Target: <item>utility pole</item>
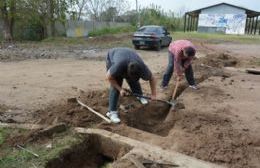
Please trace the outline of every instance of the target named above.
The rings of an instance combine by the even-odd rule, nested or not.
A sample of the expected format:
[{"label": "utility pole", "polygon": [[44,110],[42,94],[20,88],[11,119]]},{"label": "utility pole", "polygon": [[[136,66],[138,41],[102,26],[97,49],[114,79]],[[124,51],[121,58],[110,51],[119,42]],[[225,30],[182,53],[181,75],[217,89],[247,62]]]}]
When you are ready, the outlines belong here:
[{"label": "utility pole", "polygon": [[137,20],[137,26],[139,29],[140,25],[140,18],[138,4],[138,0],[136,0],[136,6]]}]

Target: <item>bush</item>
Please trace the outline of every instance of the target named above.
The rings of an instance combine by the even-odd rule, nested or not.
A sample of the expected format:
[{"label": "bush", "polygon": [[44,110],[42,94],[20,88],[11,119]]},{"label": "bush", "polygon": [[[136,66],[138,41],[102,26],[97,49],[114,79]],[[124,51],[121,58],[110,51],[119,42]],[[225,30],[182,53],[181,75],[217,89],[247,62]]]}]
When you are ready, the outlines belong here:
[{"label": "bush", "polygon": [[136,30],[136,27],[132,26],[123,26],[125,27],[120,27],[110,28],[112,27],[108,28],[104,28],[89,32],[89,36],[98,36],[110,34],[124,33],[133,32]]}]

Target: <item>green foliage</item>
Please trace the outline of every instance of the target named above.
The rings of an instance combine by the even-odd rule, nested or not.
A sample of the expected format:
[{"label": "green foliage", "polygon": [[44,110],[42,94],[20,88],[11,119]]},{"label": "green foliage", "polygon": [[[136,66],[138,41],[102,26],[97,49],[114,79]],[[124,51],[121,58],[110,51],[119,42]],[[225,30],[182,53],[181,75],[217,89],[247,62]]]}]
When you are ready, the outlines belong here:
[{"label": "green foliage", "polygon": [[0,128],[0,144],[1,146],[4,142],[8,134],[8,129],[2,128]]},{"label": "green foliage", "polygon": [[[80,135],[76,135],[70,131],[55,135],[53,139],[49,142],[52,144],[52,148],[48,149],[47,147],[46,149],[46,144],[30,144],[24,147],[36,153],[41,157],[38,157],[38,158],[27,152],[23,150],[16,148],[6,146],[1,148],[1,153],[3,157],[0,158],[0,167],[3,168],[13,168],[20,167],[18,168],[39,167],[45,167],[45,164],[51,159],[58,157],[60,153],[64,150],[69,148],[73,145],[81,142],[83,139]],[[13,131],[15,130],[11,130],[9,131]]]},{"label": "green foliage", "polygon": [[183,28],[183,18],[179,18],[174,16],[174,13],[167,13],[162,10],[160,6],[154,5],[152,4],[150,7],[142,9],[140,13],[140,21],[141,25],[160,25],[164,26],[170,30],[176,31],[184,29]]},{"label": "green foliage", "polygon": [[190,32],[174,32],[173,34],[172,32],[174,40],[183,39],[197,39],[209,41],[211,43],[231,42],[245,43],[248,44],[260,44],[260,36],[241,35],[235,35],[217,34],[206,33]]},{"label": "green foliage", "polygon": [[131,32],[135,31],[136,28],[133,26],[126,26],[124,27],[120,27],[110,28],[106,28],[100,29],[93,31],[89,32],[89,36],[98,36],[111,34],[124,33]]}]

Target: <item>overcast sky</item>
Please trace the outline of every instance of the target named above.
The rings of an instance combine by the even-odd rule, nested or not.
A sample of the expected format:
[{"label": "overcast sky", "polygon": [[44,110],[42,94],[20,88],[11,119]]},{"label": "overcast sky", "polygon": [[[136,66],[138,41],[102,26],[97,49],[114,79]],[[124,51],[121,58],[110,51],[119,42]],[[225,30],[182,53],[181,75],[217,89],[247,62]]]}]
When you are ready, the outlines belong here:
[{"label": "overcast sky", "polygon": [[[180,10],[185,8],[186,11],[195,10],[204,7],[220,3],[224,2],[238,6],[244,7],[249,9],[259,11],[260,13],[260,0],[138,0],[139,5],[142,7],[148,6],[153,3],[154,4],[161,6],[165,11],[167,11],[171,10],[175,12],[179,12]],[[136,0],[129,0],[133,9],[135,8],[135,4]]]}]

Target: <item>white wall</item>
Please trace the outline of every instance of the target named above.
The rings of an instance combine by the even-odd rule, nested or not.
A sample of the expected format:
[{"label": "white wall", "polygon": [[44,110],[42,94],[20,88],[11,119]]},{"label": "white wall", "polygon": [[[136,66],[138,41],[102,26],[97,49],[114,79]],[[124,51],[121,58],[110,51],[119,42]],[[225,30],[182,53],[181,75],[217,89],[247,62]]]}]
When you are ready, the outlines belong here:
[{"label": "white wall", "polygon": [[209,29],[213,29],[217,30],[220,28],[227,34],[245,34],[244,30],[245,30],[246,21],[246,17],[245,10],[226,5],[222,4],[222,5],[217,6],[202,10],[201,14],[199,16],[199,20],[198,25],[200,30],[205,30],[207,33],[207,28]]}]

